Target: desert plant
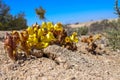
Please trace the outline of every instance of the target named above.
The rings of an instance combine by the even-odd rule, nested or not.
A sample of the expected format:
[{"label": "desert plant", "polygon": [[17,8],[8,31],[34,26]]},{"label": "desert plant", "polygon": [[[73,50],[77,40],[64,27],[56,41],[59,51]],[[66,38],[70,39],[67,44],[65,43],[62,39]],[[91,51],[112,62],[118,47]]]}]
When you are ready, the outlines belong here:
[{"label": "desert plant", "polygon": [[75,31],[72,35],[68,36],[66,32],[61,23],[58,23],[54,25],[50,22],[46,23],[47,22],[43,22],[41,26],[37,24],[33,25],[32,27],[28,27],[28,28],[19,32],[17,31],[13,31],[13,32],[9,34],[10,33],[6,33],[6,36],[4,42],[4,47],[8,54],[11,59],[15,61],[17,60],[18,53],[24,52],[24,55],[25,53],[26,57],[28,57],[32,54],[34,49],[42,50],[43,49],[49,46],[50,45],[55,44],[61,46],[70,50],[76,50],[77,48],[76,44],[74,43],[78,42],[78,39],[77,34]]},{"label": "desert plant", "polygon": [[111,46],[113,50],[115,50],[119,49],[120,51],[120,27],[119,29],[115,30],[117,29],[110,29],[106,31],[108,40],[109,42],[110,47]]},{"label": "desert plant", "polygon": [[118,0],[116,0],[115,3],[115,12],[116,10],[115,14],[118,15],[119,19],[120,17],[120,10],[118,2]]},{"label": "desert plant", "polygon": [[109,20],[105,19],[104,20],[97,22],[92,23],[89,28],[89,32],[91,33],[95,33],[102,32],[108,28],[109,28],[110,24],[109,26]]},{"label": "desert plant", "polygon": [[99,48],[97,44],[95,42],[101,38],[101,34],[97,34],[95,35],[90,35],[89,37],[85,37],[81,38],[81,42],[87,43],[86,50],[91,53],[94,54],[98,54],[100,53],[95,50],[98,48]]},{"label": "desert plant", "polygon": [[78,34],[79,35],[86,35],[88,32],[88,27],[85,26],[83,27],[78,28],[78,32],[77,30]]},{"label": "desert plant", "polygon": [[45,17],[45,13],[46,13],[45,9],[43,9],[40,5],[40,7],[35,9],[36,13],[39,17],[41,20],[45,20],[46,18]]},{"label": "desert plant", "polygon": [[15,30],[26,29],[27,27],[27,22],[25,18],[25,14],[24,13],[20,13],[14,16],[15,15],[10,14],[10,7],[3,2],[3,0],[0,0],[0,30]]}]

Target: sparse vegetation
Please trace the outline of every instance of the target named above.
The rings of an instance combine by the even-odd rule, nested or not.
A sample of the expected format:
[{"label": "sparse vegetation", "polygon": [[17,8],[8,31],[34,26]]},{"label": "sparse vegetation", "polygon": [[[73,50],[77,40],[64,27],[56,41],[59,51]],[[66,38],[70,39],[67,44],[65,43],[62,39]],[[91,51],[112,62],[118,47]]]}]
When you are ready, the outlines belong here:
[{"label": "sparse vegetation", "polygon": [[120,27],[118,30],[114,29],[111,29],[106,31],[108,40],[109,40],[109,45],[111,46],[113,50],[115,50],[119,49],[120,51]]},{"label": "sparse vegetation", "polygon": [[78,34],[79,35],[86,35],[88,32],[88,27],[85,26],[83,27],[78,28],[78,32],[77,30]]},{"label": "sparse vegetation", "polygon": [[111,30],[110,28],[106,30],[108,41],[109,39],[109,44],[112,48],[114,50],[118,50],[116,49],[120,50],[120,42],[119,44],[120,40],[120,10],[118,2],[118,0],[116,0],[115,3],[115,14],[117,14],[119,18],[115,21],[116,20],[114,20],[110,22],[109,23],[110,26],[112,26]]},{"label": "sparse vegetation", "polygon": [[117,14],[119,18],[119,19],[115,20],[117,21],[114,20],[110,22],[109,23],[110,26],[112,26],[111,30],[110,28],[106,30],[108,41],[109,39],[109,45],[113,48],[111,49],[115,50],[119,49],[120,50],[120,10],[118,2],[118,0],[116,0],[115,3],[115,12],[116,10],[115,14]]},{"label": "sparse vegetation", "polygon": [[109,20],[105,19],[99,22],[92,23],[89,27],[89,32],[92,33],[96,33],[105,31],[106,29],[111,27],[109,23]]},{"label": "sparse vegetation", "polygon": [[112,21],[108,20],[104,20],[100,22],[96,22],[92,24],[91,24],[89,28],[90,28],[89,31],[90,29],[90,33],[99,33],[97,32],[102,33],[107,33],[107,37],[109,42],[109,45],[114,49],[112,50],[120,49],[120,43],[119,45],[120,39],[120,35],[119,37],[120,33],[120,19],[116,19],[118,20],[110,20]]},{"label": "sparse vegetation", "polygon": [[92,33],[90,34],[96,33],[94,34],[99,33],[107,33],[107,37],[109,42],[109,45],[114,49],[112,50],[120,49],[120,43],[119,45],[120,39],[120,19],[110,20],[104,19],[106,20],[101,20],[103,21],[93,23],[88,27],[84,26],[86,27],[74,28],[68,28],[67,30],[68,34],[70,34],[75,31],[76,32],[77,32],[79,36],[84,35],[86,35],[88,33]]}]

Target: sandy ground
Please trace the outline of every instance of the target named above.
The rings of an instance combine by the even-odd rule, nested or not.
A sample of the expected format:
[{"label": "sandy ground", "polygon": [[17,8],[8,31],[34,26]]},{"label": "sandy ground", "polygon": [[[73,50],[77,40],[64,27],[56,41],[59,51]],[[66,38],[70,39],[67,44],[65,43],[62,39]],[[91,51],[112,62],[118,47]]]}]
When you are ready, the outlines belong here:
[{"label": "sandy ground", "polygon": [[89,26],[93,23],[95,22],[93,21],[89,22],[81,23],[76,24],[72,24],[68,25],[68,27],[75,28],[87,26]]},{"label": "sandy ground", "polygon": [[[110,50],[106,47],[108,46],[103,46],[103,52],[101,52],[101,55],[93,55],[89,53],[85,50],[85,45],[87,44],[81,43],[82,42],[77,43],[78,49],[79,50],[75,51],[74,52],[58,46],[56,45],[52,45],[43,50],[46,54],[50,56],[38,58],[25,60],[26,61],[21,60],[14,63],[8,57],[3,48],[3,43],[4,42],[0,41],[0,80],[120,80],[120,52],[114,52]],[[0,37],[3,36],[4,32],[2,32],[1,34],[0,32]],[[53,57],[54,55],[54,59]]]},{"label": "sandy ground", "polygon": [[[92,24],[96,22],[101,22],[103,20],[98,20],[96,21],[92,21],[79,23],[75,24],[70,24],[66,26],[73,28],[84,27],[84,26],[88,27]],[[117,18],[113,19],[109,19],[110,22],[114,20],[115,20],[116,22]]]}]

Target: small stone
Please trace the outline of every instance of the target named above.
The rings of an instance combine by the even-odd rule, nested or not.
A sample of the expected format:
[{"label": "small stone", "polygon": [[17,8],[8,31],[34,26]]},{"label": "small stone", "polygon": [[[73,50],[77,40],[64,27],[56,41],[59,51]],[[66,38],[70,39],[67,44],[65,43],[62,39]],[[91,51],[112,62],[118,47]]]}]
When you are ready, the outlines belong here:
[{"label": "small stone", "polygon": [[17,68],[21,65],[17,64],[13,64],[9,65],[8,69],[11,70],[17,70]]},{"label": "small stone", "polygon": [[27,80],[31,80],[31,76],[27,76],[26,79]]},{"label": "small stone", "polygon": [[66,61],[66,59],[62,57],[59,57],[55,58],[55,61],[59,63],[65,63]]},{"label": "small stone", "polygon": [[42,50],[33,49],[35,50],[33,51],[32,55],[38,58],[40,58],[44,55],[43,54]]}]

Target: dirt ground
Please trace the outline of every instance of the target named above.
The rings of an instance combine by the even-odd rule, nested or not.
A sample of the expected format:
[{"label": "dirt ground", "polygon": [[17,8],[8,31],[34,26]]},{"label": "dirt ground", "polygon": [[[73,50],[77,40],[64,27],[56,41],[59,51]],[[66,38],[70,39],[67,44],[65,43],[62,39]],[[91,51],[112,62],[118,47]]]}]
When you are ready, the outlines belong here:
[{"label": "dirt ground", "polygon": [[[3,43],[4,42],[0,41],[0,80],[120,80],[120,52],[114,52],[112,51],[103,44],[103,52],[101,52],[101,55],[94,55],[87,52],[84,47],[85,47],[85,44],[80,42],[78,43],[77,44],[78,50],[74,52],[58,46],[56,45],[52,45],[44,49],[45,54],[49,56],[45,57],[44,57],[32,59],[22,60],[15,62],[13,62],[8,58],[7,53],[6,54],[3,47]],[[0,37],[4,35],[4,31],[3,33],[0,33]],[[54,59],[53,57],[54,55]]]}]

